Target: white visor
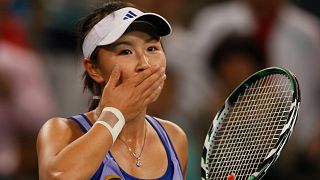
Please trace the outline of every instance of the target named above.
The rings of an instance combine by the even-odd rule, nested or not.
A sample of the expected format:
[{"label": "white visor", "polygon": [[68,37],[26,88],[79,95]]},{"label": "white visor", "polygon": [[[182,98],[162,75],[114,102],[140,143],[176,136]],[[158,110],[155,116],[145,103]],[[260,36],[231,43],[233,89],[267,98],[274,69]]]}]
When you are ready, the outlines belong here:
[{"label": "white visor", "polygon": [[119,39],[127,29],[130,25],[130,24],[136,20],[143,21],[147,22],[153,25],[157,31],[159,36],[163,36],[167,35],[171,33],[171,27],[167,20],[161,16],[157,14],[153,13],[145,13],[137,9],[131,7],[127,7],[118,10],[108,15],[98,22],[91,30],[87,35],[84,40],[82,47],[84,56],[84,58],[89,58],[97,46],[107,45],[112,43]]}]

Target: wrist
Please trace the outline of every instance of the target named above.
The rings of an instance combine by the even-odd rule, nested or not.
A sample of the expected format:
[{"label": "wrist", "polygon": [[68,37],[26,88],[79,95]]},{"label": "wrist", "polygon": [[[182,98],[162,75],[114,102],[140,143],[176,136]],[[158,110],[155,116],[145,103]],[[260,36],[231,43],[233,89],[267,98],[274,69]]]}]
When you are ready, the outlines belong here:
[{"label": "wrist", "polygon": [[105,107],[101,112],[101,113],[98,120],[97,120],[95,124],[101,125],[108,129],[110,132],[112,136],[113,141],[114,143],[116,139],[120,133],[122,129],[125,124],[125,119],[122,113],[117,108],[111,107]]}]

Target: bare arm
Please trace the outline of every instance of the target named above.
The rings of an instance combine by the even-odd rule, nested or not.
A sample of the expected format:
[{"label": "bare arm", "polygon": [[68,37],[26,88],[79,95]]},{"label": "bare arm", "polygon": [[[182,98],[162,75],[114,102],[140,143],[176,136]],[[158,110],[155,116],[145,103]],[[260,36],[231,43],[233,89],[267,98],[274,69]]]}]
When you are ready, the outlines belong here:
[{"label": "bare arm", "polygon": [[90,177],[100,165],[101,161],[112,144],[112,137],[108,130],[100,126],[93,126],[91,130],[81,137],[74,140],[76,134],[78,134],[74,127],[70,127],[65,119],[54,118],[48,121],[42,128],[39,133],[37,145],[39,164],[39,173],[40,179],[89,179]]},{"label": "bare arm", "polygon": [[[46,123],[39,132],[37,146],[39,165],[39,171],[40,179],[89,179],[97,169],[102,161],[105,155],[111,147],[113,142],[111,134],[105,127],[98,125],[94,125],[86,134],[82,135],[78,126],[65,119],[59,118],[53,118]],[[121,73],[119,68],[115,68],[110,77],[109,81],[105,87],[99,108],[109,106],[118,108],[123,114],[127,121],[148,104],[149,104],[157,92],[158,86],[164,81],[164,71],[157,67],[152,67],[133,77],[127,81],[117,86]],[[114,122],[116,117],[111,112],[99,112],[99,116],[98,120]]]}]

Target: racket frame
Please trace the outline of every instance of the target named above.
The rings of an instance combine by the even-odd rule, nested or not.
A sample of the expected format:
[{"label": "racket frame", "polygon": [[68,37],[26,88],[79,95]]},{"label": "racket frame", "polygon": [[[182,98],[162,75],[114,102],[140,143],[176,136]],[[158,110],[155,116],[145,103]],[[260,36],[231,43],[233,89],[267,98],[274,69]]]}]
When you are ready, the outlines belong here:
[{"label": "racket frame", "polygon": [[259,79],[271,74],[281,74],[286,76],[290,80],[292,87],[292,101],[289,113],[288,123],[283,127],[279,140],[276,142],[275,146],[269,153],[265,158],[263,162],[258,167],[257,171],[252,174],[249,178],[249,180],[258,180],[262,178],[266,173],[271,166],[277,159],[279,156],[281,151],[284,147],[288,140],[293,130],[294,125],[295,125],[300,107],[301,99],[300,90],[298,82],[296,76],[289,71],[285,69],[277,67],[271,67],[259,71],[255,73],[242,82],[230,95],[226,100],[224,104],[220,110],[216,115],[213,120],[205,139],[201,160],[201,176],[202,180],[206,180],[209,179],[208,174],[208,161],[207,156],[213,144],[211,144],[212,140],[215,136],[218,131],[222,126],[222,123],[231,107],[235,104],[239,95],[243,94],[246,89],[252,84]]}]

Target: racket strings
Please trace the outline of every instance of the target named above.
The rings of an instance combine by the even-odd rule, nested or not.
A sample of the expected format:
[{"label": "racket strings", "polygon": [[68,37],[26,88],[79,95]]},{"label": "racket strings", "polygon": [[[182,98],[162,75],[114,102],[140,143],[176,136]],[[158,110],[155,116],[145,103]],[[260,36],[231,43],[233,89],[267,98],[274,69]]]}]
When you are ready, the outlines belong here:
[{"label": "racket strings", "polygon": [[[266,113],[273,109],[271,105],[273,104],[272,99],[268,97],[268,96],[273,93],[270,93],[270,89],[267,85],[264,90],[269,92],[266,92],[262,93],[262,98],[261,103],[257,108],[259,109],[258,114],[258,116],[254,117],[253,120],[256,118],[260,120],[260,123],[255,124],[258,125],[255,127],[257,131],[251,135],[253,142],[262,141],[268,137],[263,137],[263,133],[266,131],[266,127],[265,123],[269,121],[261,121],[263,120],[267,120],[271,117],[270,116],[271,113]],[[265,154],[260,152],[254,151],[254,155],[252,152],[249,157],[251,159],[246,160],[246,164],[245,168],[239,169],[238,173],[242,174],[245,176],[249,175],[244,171],[247,171],[257,166],[261,163],[260,162],[256,160],[260,160],[258,157]],[[270,87],[277,87],[275,81],[272,81],[271,77],[269,77],[267,83],[271,82],[271,83]],[[259,147],[255,149],[262,149],[261,145],[265,143],[261,142],[260,143],[256,143],[260,145],[260,147]]]},{"label": "racket strings", "polygon": [[292,99],[291,84],[285,76],[281,75],[273,75],[261,79],[253,84],[245,90],[244,94],[238,97],[236,104],[230,108],[229,112],[223,121],[222,126],[216,135],[212,142],[213,146],[208,158],[209,162],[208,166],[210,179],[224,179],[231,172],[237,173],[237,179],[244,177],[248,178],[251,174],[265,158],[268,152],[275,146],[283,127],[287,123],[287,119],[289,112]]},{"label": "racket strings", "polygon": [[[268,137],[263,136],[266,135],[271,134],[275,134],[271,132],[267,132],[272,126],[276,126],[277,122],[278,121],[271,121],[277,119],[272,119],[272,117],[277,117],[275,116],[270,116],[270,113],[268,113],[267,112],[266,117],[271,120],[270,122],[271,126],[266,126],[263,128],[258,128],[260,133],[260,135],[258,139],[255,140],[263,140],[263,138],[267,139],[272,139],[274,144],[275,143],[277,142],[275,139]],[[251,162],[249,166],[250,167],[242,168],[242,171],[239,172],[242,174],[248,174],[249,176],[250,169],[255,168],[254,165],[259,165],[261,162],[261,157],[260,159],[258,158],[255,162]],[[259,157],[260,154],[265,155],[271,150],[266,147],[267,143],[264,142],[259,144],[261,144],[260,152],[256,152],[254,158],[258,157]],[[265,103],[270,106],[274,106],[272,105],[276,103],[273,103],[271,101]],[[280,90],[278,86],[273,86],[277,92],[278,91]],[[278,134],[282,133],[280,132],[282,131],[278,131]],[[248,171],[243,172],[244,170],[245,169]],[[261,151],[261,150],[265,150],[266,151]],[[276,98],[275,100],[277,100]],[[274,114],[274,111],[273,112]],[[269,134],[266,134],[267,133]],[[257,166],[256,167],[257,169]]]},{"label": "racket strings", "polygon": [[[241,144],[235,149],[239,153],[234,154],[234,162],[235,160],[237,162],[242,161],[244,157],[242,156],[246,156],[250,153],[245,153],[247,149],[251,146],[252,146],[253,141],[248,140],[248,137],[253,137],[251,132],[254,132],[250,130],[256,127],[253,126],[256,125],[252,122],[255,116],[251,116],[250,112],[254,111],[256,109],[260,110],[259,106],[263,103],[260,101],[266,99],[264,98],[256,98],[254,97],[258,94],[260,96],[265,96],[266,94],[262,88],[263,92],[259,94],[259,87],[266,82],[262,81],[258,81],[258,82],[244,93],[244,96],[240,96],[239,100],[238,101],[239,103],[235,105],[236,111],[235,109],[233,113],[232,114],[233,119],[241,119],[241,121],[237,124],[243,124],[245,128],[238,127],[236,132],[235,133],[239,137],[240,136],[246,135],[243,133],[249,132],[249,136],[243,137],[241,138],[240,142],[237,143]],[[234,163],[232,162],[233,160],[231,159],[230,158],[228,164],[224,164],[224,168],[221,174],[222,174],[230,170],[232,170],[232,172],[237,172],[237,174],[239,174],[236,170],[243,167],[239,166],[235,166],[239,164],[240,163]],[[248,164],[245,162],[241,164],[243,165]],[[229,165],[231,169],[226,169]],[[248,97],[247,94],[252,94]],[[231,157],[233,156],[229,156],[229,158]],[[257,113],[260,114],[262,113]]]},{"label": "racket strings", "polygon": [[265,157],[271,150],[275,145],[279,138],[282,131],[283,127],[287,122],[287,119],[290,107],[292,97],[290,96],[291,92],[291,88],[290,84],[288,80],[285,76],[273,75],[275,80],[276,84],[270,89],[272,93],[269,94],[269,99],[271,100],[267,103],[267,109],[270,109],[270,113],[266,113],[266,118],[267,116],[269,120],[264,121],[270,123],[265,126],[260,128],[261,131],[260,136],[257,140],[264,140],[261,144],[256,155],[256,160],[252,161],[252,165],[249,165],[247,170],[242,169],[241,173],[249,176],[252,172],[252,169],[257,169],[259,164],[261,164]]},{"label": "racket strings", "polygon": [[[212,169],[214,173],[218,173],[216,175],[212,174],[213,177],[222,177],[224,173],[225,174],[227,170],[222,168],[224,168],[230,166],[230,163],[228,157],[232,156],[232,152],[234,157],[239,157],[239,150],[234,148],[235,146],[232,147],[230,144],[235,144],[241,142],[236,142],[236,139],[242,134],[236,130],[240,130],[238,127],[240,126],[240,122],[244,120],[243,117],[248,114],[250,109],[253,107],[247,106],[247,102],[253,102],[252,105],[255,105],[255,102],[252,101],[252,97],[250,96],[241,96],[238,98],[238,102],[242,102],[241,103],[235,105],[233,109],[228,112],[231,112],[229,117],[226,117],[226,118],[223,125],[227,128],[223,131],[224,133],[222,138],[223,140],[218,146],[217,148],[220,152],[217,153],[218,159],[217,158],[218,161],[220,157],[223,161],[221,162],[217,162],[220,164],[211,164],[216,166],[216,168]],[[255,89],[253,88],[251,89],[247,89],[246,91],[251,93],[254,94]],[[256,82],[253,86],[254,87],[258,87],[260,82]],[[249,127],[244,125],[242,130],[245,130]],[[238,121],[234,120],[233,119],[238,116]],[[220,145],[223,144],[225,145],[225,147]],[[230,149],[227,152],[226,149]],[[235,110],[234,109],[238,109],[237,111]],[[237,161],[236,159],[233,160]],[[243,105],[241,106],[238,105]],[[240,109],[241,111],[238,110]],[[239,117],[242,116],[241,118]]]},{"label": "racket strings", "polygon": [[[249,143],[252,143],[252,141],[251,142],[249,141]],[[260,137],[263,137],[263,136],[260,136]],[[256,140],[256,141],[259,141],[259,140]],[[242,152],[245,152],[245,151],[242,151]],[[251,163],[251,165],[253,164]],[[243,170],[244,168],[242,168]],[[240,151],[241,152],[241,151]],[[241,157],[241,156],[240,156]]]}]

